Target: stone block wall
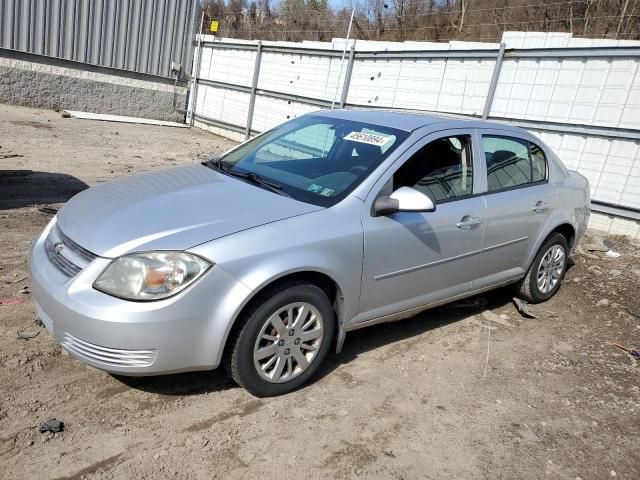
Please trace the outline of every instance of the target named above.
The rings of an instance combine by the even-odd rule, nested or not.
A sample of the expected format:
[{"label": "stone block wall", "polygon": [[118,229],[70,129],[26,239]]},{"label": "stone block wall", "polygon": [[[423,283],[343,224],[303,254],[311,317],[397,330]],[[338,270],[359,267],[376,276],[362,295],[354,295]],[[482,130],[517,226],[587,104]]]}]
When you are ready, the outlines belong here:
[{"label": "stone block wall", "polygon": [[0,103],[4,103],[57,110],[73,110],[129,116],[180,122],[184,121],[187,90],[183,83],[175,86],[168,79],[136,78],[128,72],[108,70],[70,62],[66,65],[59,60],[42,57],[42,61],[33,61],[35,56],[30,56],[28,60],[16,58],[14,53],[6,57],[0,50]]}]

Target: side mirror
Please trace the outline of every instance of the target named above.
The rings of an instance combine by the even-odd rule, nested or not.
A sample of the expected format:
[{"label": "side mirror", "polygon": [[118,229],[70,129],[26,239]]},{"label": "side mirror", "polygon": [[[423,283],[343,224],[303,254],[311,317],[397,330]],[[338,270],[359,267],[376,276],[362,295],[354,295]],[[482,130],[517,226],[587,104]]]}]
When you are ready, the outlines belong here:
[{"label": "side mirror", "polygon": [[430,212],[435,211],[436,207],[432,199],[428,196],[410,187],[401,187],[390,195],[379,197],[374,204],[374,216],[382,216],[397,212]]}]

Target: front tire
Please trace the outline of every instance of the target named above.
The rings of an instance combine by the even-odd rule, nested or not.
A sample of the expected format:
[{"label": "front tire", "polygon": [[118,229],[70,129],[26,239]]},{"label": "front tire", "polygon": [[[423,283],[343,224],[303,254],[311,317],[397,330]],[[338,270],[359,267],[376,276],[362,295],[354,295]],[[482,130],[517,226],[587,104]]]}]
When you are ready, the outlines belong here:
[{"label": "front tire", "polygon": [[242,325],[230,342],[229,370],[232,377],[237,383],[255,396],[262,397],[280,395],[295,390],[307,382],[314,376],[330,350],[335,330],[335,314],[328,298],[320,288],[313,284],[292,282],[268,289],[257,297],[240,319]]},{"label": "front tire", "polygon": [[539,303],[547,300],[557,293],[566,272],[569,248],[566,238],[561,233],[553,233],[545,242],[540,249],[526,275],[518,285],[518,296],[526,300],[531,303]]}]

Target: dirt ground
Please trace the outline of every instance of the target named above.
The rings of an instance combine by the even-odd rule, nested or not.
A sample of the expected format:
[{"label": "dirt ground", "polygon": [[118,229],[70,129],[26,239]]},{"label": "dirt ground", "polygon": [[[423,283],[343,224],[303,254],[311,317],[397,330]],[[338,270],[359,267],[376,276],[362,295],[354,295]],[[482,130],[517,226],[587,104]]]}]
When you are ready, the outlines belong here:
[{"label": "dirt ground", "polygon": [[[613,340],[640,348],[640,243],[617,237],[610,238],[619,259],[581,247],[559,293],[548,303],[529,307],[539,318],[525,319],[516,312],[507,289],[434,310],[402,322],[377,326],[347,335],[344,352],[329,359],[315,383],[284,397],[257,400],[217,371],[150,378],[118,378],[86,366],[62,352],[37,320],[28,292],[27,255],[29,243],[52,216],[40,207],[63,202],[80,189],[118,176],[193,161],[230,147],[231,142],[197,130],[108,123],[62,118],[59,113],[0,105],[0,426],[0,479],[180,478],[370,478],[393,479],[496,478],[513,479],[640,479],[640,362],[607,344]],[[40,434],[37,426],[50,416],[65,421],[65,432]],[[28,340],[16,338],[16,332],[39,335]]]}]

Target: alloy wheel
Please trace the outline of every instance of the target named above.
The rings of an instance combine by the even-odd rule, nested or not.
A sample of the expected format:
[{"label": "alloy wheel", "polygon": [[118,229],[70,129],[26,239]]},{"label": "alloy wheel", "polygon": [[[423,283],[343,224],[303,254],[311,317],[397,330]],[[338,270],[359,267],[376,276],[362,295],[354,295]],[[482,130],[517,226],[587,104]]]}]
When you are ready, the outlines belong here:
[{"label": "alloy wheel", "polygon": [[548,293],[553,290],[561,279],[565,266],[565,253],[564,248],[560,245],[553,245],[544,254],[538,268],[537,275],[537,285],[538,289],[543,295]]},{"label": "alloy wheel", "polygon": [[260,377],[271,383],[282,383],[287,382],[297,377],[307,370],[316,357],[323,340],[324,328],[323,319],[317,308],[307,302],[298,302],[289,304],[279,309],[266,320],[260,330],[254,345],[253,356],[254,365]]}]

